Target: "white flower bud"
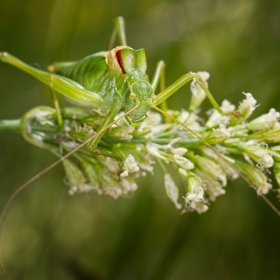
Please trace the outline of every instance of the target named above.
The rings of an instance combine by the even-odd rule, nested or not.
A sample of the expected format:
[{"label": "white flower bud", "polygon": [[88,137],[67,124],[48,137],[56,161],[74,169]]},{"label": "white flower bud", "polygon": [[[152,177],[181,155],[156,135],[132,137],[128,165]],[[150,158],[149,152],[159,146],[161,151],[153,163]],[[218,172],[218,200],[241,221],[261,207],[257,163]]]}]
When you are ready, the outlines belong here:
[{"label": "white flower bud", "polygon": [[204,201],[200,201],[202,202],[197,202],[195,203],[195,207],[192,208],[196,210],[198,214],[201,214],[205,212],[209,209],[208,205],[206,205]]},{"label": "white flower bud", "polygon": [[270,109],[269,113],[261,115],[260,117],[256,118],[247,124],[246,127],[250,130],[263,130],[274,129],[279,127],[279,123],[280,113],[278,112],[273,108],[271,109]]},{"label": "white flower bud", "polygon": [[100,189],[101,184],[97,174],[97,170],[96,170],[94,165],[93,164],[88,162],[84,160],[81,162],[84,170],[89,182],[92,187],[92,189],[96,191],[99,194],[103,193],[102,192],[101,187]]},{"label": "white flower bud", "polygon": [[[191,88],[192,96],[189,110],[192,112],[196,110],[201,104],[205,98],[206,97],[206,93],[204,91],[197,82],[196,78],[195,80],[194,78],[193,81],[191,83]],[[209,79],[210,75],[209,73],[205,72],[199,72],[197,73],[204,82],[207,88],[208,85],[206,81]]]},{"label": "white flower bud", "polygon": [[187,180],[187,193],[185,198],[184,196],[186,203],[186,208],[197,211],[198,213],[202,213],[208,210],[208,206],[205,204],[204,191],[202,186],[203,182],[201,177],[200,177],[194,173],[190,172],[188,177]]},{"label": "white flower bud", "polygon": [[239,161],[236,161],[236,166],[240,172],[250,179],[252,182],[257,188],[257,194],[267,194],[272,187],[273,186],[269,183],[268,182],[267,177],[258,169],[254,167],[249,164],[244,163]]},{"label": "white flower bud", "polygon": [[147,145],[147,149],[150,154],[157,158],[161,159],[167,163],[170,161],[164,156],[160,153],[159,148],[161,146],[153,143],[148,143]]},{"label": "white flower bud", "polygon": [[171,148],[171,149],[172,154],[176,155],[175,154],[182,156],[186,154],[185,153],[187,152],[187,149],[182,147],[177,147],[179,148]]},{"label": "white flower bud", "polygon": [[238,148],[243,151],[251,158],[256,162],[259,164],[260,168],[268,168],[272,167],[274,162],[272,156],[270,155],[268,150],[259,146],[254,145],[238,144],[240,145],[237,145]]},{"label": "white flower bud", "polygon": [[190,170],[194,168],[194,166],[193,162],[192,162],[186,158],[181,156],[177,154],[176,154],[174,155],[173,156],[174,160],[176,164],[177,164],[182,168],[188,170]]},{"label": "white flower bud", "polygon": [[86,185],[86,181],[87,181],[85,177],[79,168],[73,163],[70,160],[66,159],[62,162],[66,174],[67,182],[68,183],[70,187],[69,194],[73,195],[76,192],[81,192],[86,191],[89,189]]},{"label": "white flower bud", "polygon": [[188,183],[187,190],[187,194],[185,199],[187,203],[192,202],[190,201],[198,202],[203,200],[204,198],[204,191],[202,187],[202,179],[198,176],[193,173],[190,174],[193,174],[189,176],[187,180],[187,185]]},{"label": "white flower bud", "polygon": [[[229,122],[230,117],[228,116],[222,116],[216,109],[212,109],[209,117],[205,125],[208,128],[210,128],[218,126],[219,123]],[[223,112],[228,113],[232,112],[235,110],[235,106],[231,104],[228,100],[224,100],[222,103],[221,108]]]},{"label": "white flower bud", "polygon": [[136,191],[138,187],[136,183],[135,183],[131,177],[125,177],[127,178],[122,178],[121,183],[121,185],[123,189],[123,194],[125,195],[132,191]]},{"label": "white flower bud", "polygon": [[251,93],[243,93],[246,97],[240,104],[237,110],[238,113],[239,114],[232,118],[231,123],[232,126],[239,124],[243,122],[248,118],[249,118],[253,111],[255,110],[257,101],[256,100],[252,95]]},{"label": "white flower bud", "polygon": [[123,171],[120,176],[123,177],[129,176],[128,175],[129,173],[138,172],[139,170],[139,168],[136,161],[135,160],[135,159],[130,153],[126,158],[123,164]]},{"label": "white flower bud", "polygon": [[165,173],[164,176],[164,183],[167,195],[173,202],[175,205],[177,209],[181,209],[182,205],[177,202],[178,201],[179,193],[178,187],[177,187],[172,179],[171,175],[169,173]]},{"label": "white flower bud", "polygon": [[275,129],[271,130],[270,130],[261,134],[262,138],[267,142],[279,142],[280,140],[280,128]]},{"label": "white flower bud", "polygon": [[232,128],[226,128],[226,126],[222,123],[221,123],[219,128],[218,129],[214,129],[213,127],[212,131],[209,131],[203,134],[202,137],[208,144],[213,145],[221,143],[230,138],[232,130]]},{"label": "white flower bud", "polygon": [[223,171],[220,166],[213,161],[207,158],[199,156],[196,156],[197,164],[200,169],[207,174],[214,180],[220,181],[224,187],[227,183],[226,175]]}]

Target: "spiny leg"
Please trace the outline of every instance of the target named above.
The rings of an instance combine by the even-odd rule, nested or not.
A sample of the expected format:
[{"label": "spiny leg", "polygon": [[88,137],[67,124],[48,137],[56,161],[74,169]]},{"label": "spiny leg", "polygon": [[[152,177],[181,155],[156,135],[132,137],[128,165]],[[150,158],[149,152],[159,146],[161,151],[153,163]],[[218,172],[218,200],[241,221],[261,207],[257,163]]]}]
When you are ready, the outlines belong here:
[{"label": "spiny leg", "polygon": [[114,29],[110,40],[108,49],[110,50],[112,49],[117,35],[121,46],[127,46],[127,43],[125,31],[125,21],[123,17],[117,17],[114,22]]},{"label": "spiny leg", "polygon": [[207,97],[213,106],[219,113],[223,115],[227,115],[228,113],[223,112],[223,111],[214,98],[210,92],[205,84],[205,83],[199,75],[195,73],[189,72],[181,77],[176,81],[158,94],[153,104],[156,106],[160,104],[176,92],[183,86],[190,81],[194,79],[196,79],[197,82],[204,91]]},{"label": "spiny leg", "polygon": [[54,105],[56,112],[57,120],[60,134],[61,133],[63,133],[63,121],[62,117],[59,103],[56,92],[55,91],[53,88],[51,82],[50,84],[50,88],[54,104]]},{"label": "spiny leg", "polygon": [[151,85],[154,91],[155,92],[159,83],[160,83],[160,91],[163,91],[165,87],[165,77],[164,72],[165,64],[162,60],[157,63],[156,69],[151,82]]},{"label": "spiny leg", "polygon": [[[157,64],[155,72],[151,82],[152,87],[155,93],[157,87],[159,83],[160,92],[162,92],[165,88],[165,65],[164,61],[160,60]],[[168,109],[166,100],[165,100],[159,105],[161,105],[161,109],[164,111],[168,111],[166,110]]]},{"label": "spiny leg", "polygon": [[[109,112],[106,116],[99,128],[97,132],[100,134],[90,142],[88,146],[89,150],[94,153],[97,153],[96,148],[99,142],[106,132],[107,130],[104,129],[104,128],[109,126],[114,120],[114,119],[121,109],[122,105],[122,102],[120,102],[117,100],[115,100],[115,102]],[[103,131],[101,134],[100,131]]]}]

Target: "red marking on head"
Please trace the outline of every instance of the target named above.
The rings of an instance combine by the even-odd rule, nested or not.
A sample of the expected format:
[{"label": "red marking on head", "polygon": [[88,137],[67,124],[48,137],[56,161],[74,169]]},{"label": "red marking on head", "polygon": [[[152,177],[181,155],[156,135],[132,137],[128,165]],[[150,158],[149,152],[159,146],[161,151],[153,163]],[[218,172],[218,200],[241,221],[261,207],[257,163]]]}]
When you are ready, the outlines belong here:
[{"label": "red marking on head", "polygon": [[123,59],[122,61],[121,52],[120,54],[121,50],[118,50],[116,53],[116,57],[119,65],[121,69],[123,74],[126,74],[123,64]]}]

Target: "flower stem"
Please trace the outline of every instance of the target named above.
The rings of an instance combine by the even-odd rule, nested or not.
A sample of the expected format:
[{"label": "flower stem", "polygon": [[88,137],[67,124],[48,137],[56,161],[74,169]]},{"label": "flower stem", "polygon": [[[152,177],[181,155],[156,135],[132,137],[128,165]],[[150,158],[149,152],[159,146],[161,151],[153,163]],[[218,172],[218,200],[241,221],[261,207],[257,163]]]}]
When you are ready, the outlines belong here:
[{"label": "flower stem", "polygon": [[14,130],[19,131],[20,129],[20,124],[21,120],[19,119],[15,119],[17,120],[0,120],[0,130]]}]

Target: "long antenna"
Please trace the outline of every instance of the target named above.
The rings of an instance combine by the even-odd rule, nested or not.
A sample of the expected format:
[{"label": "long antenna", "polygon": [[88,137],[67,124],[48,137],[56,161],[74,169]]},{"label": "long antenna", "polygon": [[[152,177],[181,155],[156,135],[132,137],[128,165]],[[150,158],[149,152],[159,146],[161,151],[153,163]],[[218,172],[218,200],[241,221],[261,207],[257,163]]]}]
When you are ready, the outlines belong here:
[{"label": "long antenna", "polygon": [[[191,133],[199,139],[203,144],[209,148],[222,160],[227,164],[252,188],[256,191],[257,191],[257,189],[255,185],[244,175],[233,165],[232,165],[230,161],[225,158],[216,150],[206,141],[204,139],[191,129],[185,125],[177,119],[167,113],[154,105],[151,102],[150,106],[162,114],[170,118],[177,123],[182,126]],[[280,217],[280,212],[267,197],[262,194],[260,194],[260,195],[265,202],[269,205],[276,214]]]},{"label": "long antenna", "polygon": [[3,265],[2,258],[2,245],[1,241],[2,237],[2,230],[5,219],[8,211],[13,201],[19,193],[40,177],[56,166],[76,152],[101,134],[105,131],[110,127],[115,124],[120,120],[128,115],[136,109],[139,105],[140,104],[136,104],[132,109],[128,111],[120,117],[115,120],[111,123],[89,138],[83,143],[77,147],[75,148],[70,152],[63,156],[59,159],[44,169],[29,180],[17,189],[11,196],[5,206],[0,219],[0,267],[3,273],[6,273]]}]

